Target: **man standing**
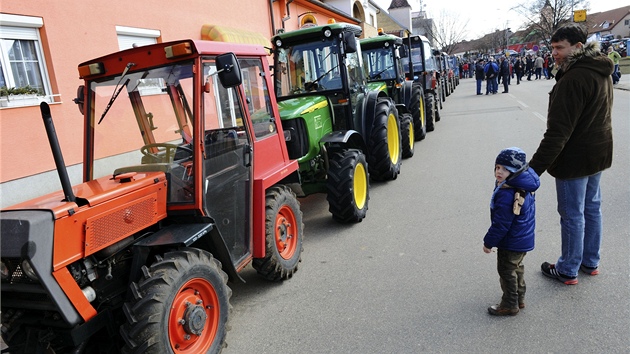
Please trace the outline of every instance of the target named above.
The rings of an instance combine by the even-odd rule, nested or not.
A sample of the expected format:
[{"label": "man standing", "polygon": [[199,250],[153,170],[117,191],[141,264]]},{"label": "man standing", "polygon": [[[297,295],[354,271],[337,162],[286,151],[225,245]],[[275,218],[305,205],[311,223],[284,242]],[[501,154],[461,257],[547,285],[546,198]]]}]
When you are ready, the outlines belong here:
[{"label": "man standing", "polygon": [[544,63],[544,60],[539,54],[534,61],[535,73],[535,79],[541,79],[542,77],[542,71]]},{"label": "man standing", "polygon": [[600,52],[599,43],[595,42],[586,43],[587,31],[577,24],[571,23],[558,29],[551,38],[552,53],[559,69],[555,77],[557,82],[549,94],[549,100],[546,132],[537,150],[530,161],[530,166],[540,175],[546,171],[556,179],[557,200],[561,226],[561,255],[555,264],[544,262],[540,268],[544,275],[558,280],[567,285],[578,284],[578,270],[589,275],[599,274],[600,250],[602,231],[600,178],[603,171],[611,166],[613,154],[613,141],[611,115],[613,100],[613,89],[611,77],[613,70],[613,62]]},{"label": "man standing", "polygon": [[619,73],[619,62],[621,58],[620,54],[614,50],[615,49],[611,46],[613,45],[609,46],[607,50],[608,56],[613,62],[614,66],[614,70],[612,76],[613,84],[615,85],[618,83],[620,78]]},{"label": "man standing", "polygon": [[531,81],[531,77],[534,69],[534,63],[532,57],[531,59],[531,55],[527,55],[526,62],[526,66],[527,80],[530,81]]},{"label": "man standing", "polygon": [[490,57],[489,61],[484,67],[484,72],[487,80],[486,91],[486,95],[490,94],[488,93],[496,94],[498,90],[498,85],[497,76],[499,72],[499,68],[495,62],[493,57]]},{"label": "man standing", "polygon": [[480,58],[475,66],[475,70],[476,88],[477,95],[482,95],[481,89],[482,87],[482,82],[483,82],[485,78],[484,67],[484,60]]},{"label": "man standing", "polygon": [[523,74],[523,63],[521,57],[519,56],[515,61],[514,65],[514,69],[516,76],[517,81],[517,85],[519,85]]},{"label": "man standing", "polygon": [[509,87],[510,72],[509,65],[509,61],[510,60],[505,57],[501,57],[500,61],[500,65],[499,74],[503,81],[503,83],[504,89],[502,93],[508,93],[509,91],[508,87]]}]

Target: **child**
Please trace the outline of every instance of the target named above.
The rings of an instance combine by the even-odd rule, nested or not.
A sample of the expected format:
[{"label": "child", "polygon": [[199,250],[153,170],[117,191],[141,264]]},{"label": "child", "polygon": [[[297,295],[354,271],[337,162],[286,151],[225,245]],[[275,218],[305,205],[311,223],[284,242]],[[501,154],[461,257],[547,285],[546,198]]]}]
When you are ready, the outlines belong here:
[{"label": "child", "polygon": [[526,288],[524,277],[524,271],[523,260],[527,252],[534,249],[535,223],[535,202],[534,193],[540,185],[539,176],[526,164],[526,155],[520,148],[512,147],[501,151],[495,160],[495,173],[496,181],[490,204],[492,224],[484,238],[484,253],[490,253],[493,247],[497,247],[497,268],[500,278],[500,283],[503,294],[500,304],[489,307],[488,312],[492,315],[501,316],[518,314],[519,310],[525,307],[524,299]]}]

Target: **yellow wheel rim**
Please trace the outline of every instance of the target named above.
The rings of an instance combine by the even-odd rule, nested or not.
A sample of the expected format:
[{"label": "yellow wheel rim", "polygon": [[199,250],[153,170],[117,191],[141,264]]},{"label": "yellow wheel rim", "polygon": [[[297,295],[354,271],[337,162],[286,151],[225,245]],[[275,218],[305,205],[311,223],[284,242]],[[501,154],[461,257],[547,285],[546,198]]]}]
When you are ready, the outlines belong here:
[{"label": "yellow wheel rim", "polygon": [[367,174],[365,168],[363,164],[360,163],[355,166],[354,172],[353,187],[353,194],[355,203],[358,209],[363,209],[367,200],[367,187],[368,189],[367,180]]},{"label": "yellow wheel rim", "polygon": [[388,117],[387,128],[387,141],[390,158],[392,163],[397,164],[400,156],[400,146],[398,125],[397,120],[393,113],[390,113]]},{"label": "yellow wheel rim", "polygon": [[426,116],[425,118],[424,100],[422,99],[420,99],[420,105],[419,110],[420,108],[420,120],[421,126],[424,126],[425,124]]}]

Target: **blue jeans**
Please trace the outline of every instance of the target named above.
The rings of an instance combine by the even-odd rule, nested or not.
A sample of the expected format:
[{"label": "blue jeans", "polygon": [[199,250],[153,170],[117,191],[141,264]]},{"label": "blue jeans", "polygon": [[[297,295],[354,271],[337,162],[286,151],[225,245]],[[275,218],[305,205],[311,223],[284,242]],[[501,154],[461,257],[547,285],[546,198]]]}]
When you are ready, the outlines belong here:
[{"label": "blue jeans", "polygon": [[580,264],[590,267],[598,267],[600,259],[600,249],[602,233],[601,195],[600,186],[601,172],[590,176],[571,179],[556,179],[556,185],[558,208],[561,220],[561,255],[556,264],[556,269],[562,274],[569,276],[577,276]]},{"label": "blue jeans", "polygon": [[478,79],[476,80],[477,84],[477,94],[481,94],[482,92],[481,93],[483,79]]},{"label": "blue jeans", "polygon": [[614,65],[614,70],[612,74],[613,83],[615,83],[616,84],[620,79],[618,72],[619,68],[619,65],[617,64]]}]

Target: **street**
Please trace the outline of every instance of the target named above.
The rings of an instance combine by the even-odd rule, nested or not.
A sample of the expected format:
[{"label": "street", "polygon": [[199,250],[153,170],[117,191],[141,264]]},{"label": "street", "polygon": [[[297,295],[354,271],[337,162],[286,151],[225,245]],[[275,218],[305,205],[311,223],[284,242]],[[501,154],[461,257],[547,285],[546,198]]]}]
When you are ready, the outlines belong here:
[{"label": "street", "polygon": [[542,276],[539,265],[545,261],[555,263],[560,252],[560,230],[556,204],[554,179],[546,173],[541,177],[541,187],[536,195],[537,207],[536,248],[525,257],[527,289],[526,306],[516,317],[492,317],[487,312],[487,307],[500,302],[501,292],[496,267],[496,253],[486,254],[482,252],[482,239],[489,226],[489,200],[492,192],[494,160],[500,150],[514,145],[522,148],[530,159],[544,134],[548,94],[555,80],[526,81],[517,86],[513,79],[509,94],[475,96],[474,79],[462,79],[454,93],[448,97],[435,131],[416,144],[415,157],[405,160],[397,180],[385,183],[371,183],[368,217],[360,224],[342,225],[332,221],[325,195],[315,195],[301,200],[305,226],[304,252],[299,270],[292,279],[282,283],[270,283],[261,279],[251,267],[242,272],[247,284],[232,284],[232,310],[225,354],[264,353],[628,353],[630,349],[630,267],[630,223],[627,216],[630,203],[630,91],[615,89],[613,117],[615,148],[613,167],[604,172],[602,179],[604,230],[600,275],[592,277],[581,274],[578,285],[569,286]]}]

